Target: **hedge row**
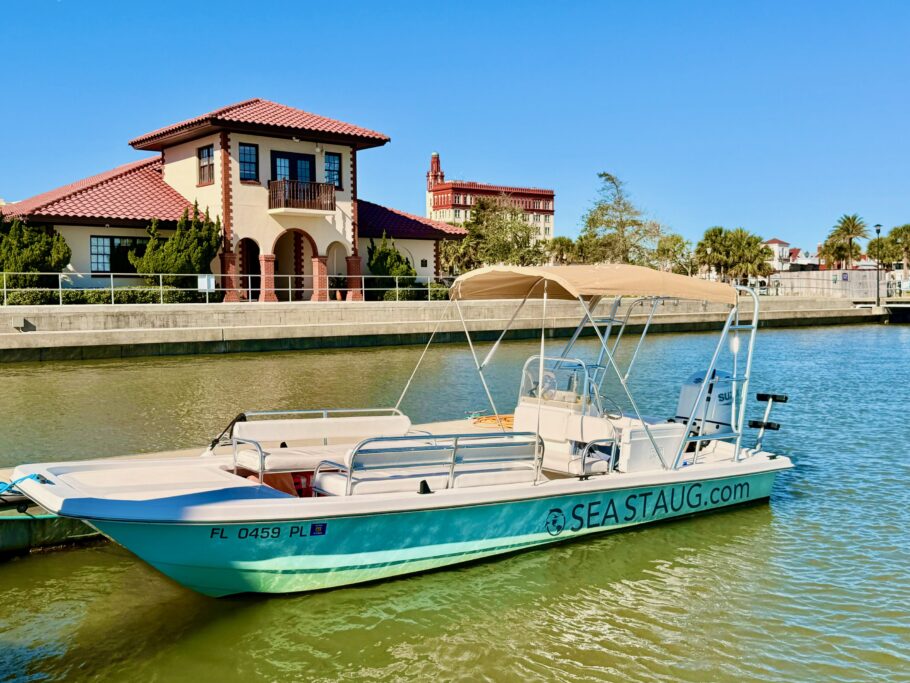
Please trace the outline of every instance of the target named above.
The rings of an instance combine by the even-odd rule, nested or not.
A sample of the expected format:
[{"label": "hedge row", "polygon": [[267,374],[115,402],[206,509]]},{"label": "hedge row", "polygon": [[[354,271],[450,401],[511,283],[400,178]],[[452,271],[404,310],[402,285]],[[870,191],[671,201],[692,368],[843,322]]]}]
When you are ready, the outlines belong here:
[{"label": "hedge row", "polygon": [[[61,291],[55,290],[28,289],[7,292],[6,305],[56,305],[60,303]],[[162,302],[162,291],[158,288],[114,288],[113,304],[153,304]],[[85,304],[112,304],[111,289],[96,289],[82,290],[62,289],[62,303],[66,305]],[[163,303],[204,303],[206,299],[204,293],[165,287],[163,291]],[[223,292],[209,293],[209,302],[220,302],[223,297]]]}]

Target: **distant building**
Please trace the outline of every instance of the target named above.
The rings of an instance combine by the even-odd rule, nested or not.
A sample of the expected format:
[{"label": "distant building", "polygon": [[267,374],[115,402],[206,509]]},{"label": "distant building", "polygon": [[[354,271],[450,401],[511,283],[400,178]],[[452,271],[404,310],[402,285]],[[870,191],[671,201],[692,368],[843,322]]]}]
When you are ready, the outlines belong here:
[{"label": "distant building", "polygon": [[789,243],[777,238],[773,238],[762,243],[772,251],[772,258],[767,261],[776,273],[790,269],[791,251]]},{"label": "distant building", "polygon": [[479,198],[483,197],[496,198],[507,194],[510,202],[524,211],[527,222],[537,228],[539,237],[543,239],[550,239],[554,233],[554,222],[555,192],[547,189],[494,185],[458,180],[446,181],[438,153],[434,152],[431,157],[430,168],[427,174],[426,207],[426,216],[434,220],[460,224],[470,219],[472,210]]}]

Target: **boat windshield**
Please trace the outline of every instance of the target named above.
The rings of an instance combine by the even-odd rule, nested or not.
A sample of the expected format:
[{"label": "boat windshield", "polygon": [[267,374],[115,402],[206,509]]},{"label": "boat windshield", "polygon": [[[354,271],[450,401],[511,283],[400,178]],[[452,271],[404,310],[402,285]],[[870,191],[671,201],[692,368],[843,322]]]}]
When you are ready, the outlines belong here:
[{"label": "boat windshield", "polygon": [[[529,357],[524,365],[519,395],[519,400],[526,398],[535,400],[539,397],[546,401],[556,402],[580,407],[590,402],[591,392],[590,376],[586,365],[582,360],[557,357],[544,357],[542,365],[539,355]],[[541,364],[543,371],[541,380]]]}]

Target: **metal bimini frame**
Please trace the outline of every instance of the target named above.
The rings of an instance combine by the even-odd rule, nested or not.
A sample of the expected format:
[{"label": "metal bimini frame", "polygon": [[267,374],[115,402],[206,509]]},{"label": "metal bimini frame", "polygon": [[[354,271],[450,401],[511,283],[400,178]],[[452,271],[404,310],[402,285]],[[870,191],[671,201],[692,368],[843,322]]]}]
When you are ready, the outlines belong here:
[{"label": "metal bimini frame", "polygon": [[[622,318],[617,317],[623,297],[615,296],[608,316],[597,318],[592,312],[603,300],[603,296],[578,297],[583,316],[558,358],[570,362],[568,355],[586,327],[592,327],[601,346],[596,364],[590,365],[590,385],[598,395],[610,367],[612,369],[636,417],[640,423],[664,469],[669,470],[694,463],[706,441],[734,441],[734,461],[742,458],[742,435],[755,340],[758,324],[759,302],[757,294],[749,287],[733,286],[739,294],[751,297],[752,306],[751,315],[746,322],[741,321],[739,301],[730,309],[698,393],[693,410],[685,425],[684,438],[670,459],[666,458],[658,445],[629,388],[628,381],[658,306],[667,301],[679,301],[675,298],[656,296],[635,298],[629,305]],[[495,415],[499,415],[483,372],[535,289],[543,283],[543,314],[541,324],[541,348],[539,356],[538,379],[542,380],[544,372],[547,295],[547,281],[541,277],[531,285],[512,316],[483,361],[479,359],[457,298],[453,300],[487,398]],[[719,381],[731,382],[733,397],[730,431],[704,434],[707,406],[701,408],[705,397]],[[647,319],[625,370],[621,369],[616,359],[616,352],[634,308],[651,303]],[[730,340],[733,366],[732,378],[718,378],[717,367],[724,345]],[[426,352],[426,347],[395,406],[399,407]],[[740,368],[741,333],[748,333],[746,356]],[[691,462],[682,460],[689,446],[696,443]],[[703,412],[697,434],[693,430],[699,412]],[[427,349],[439,328],[440,320],[427,342]],[[615,329],[616,336],[611,346],[609,340]],[[498,417],[500,430],[506,431]]]}]

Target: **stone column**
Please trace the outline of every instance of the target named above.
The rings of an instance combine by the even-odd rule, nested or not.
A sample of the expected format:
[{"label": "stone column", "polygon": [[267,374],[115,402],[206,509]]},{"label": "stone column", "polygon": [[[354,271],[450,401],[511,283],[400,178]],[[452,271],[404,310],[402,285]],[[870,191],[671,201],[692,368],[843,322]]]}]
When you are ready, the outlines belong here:
[{"label": "stone column", "polygon": [[313,292],[312,301],[329,301],[329,287],[327,265],[327,256],[314,256],[312,260],[313,270]]},{"label": "stone column", "polygon": [[364,298],[363,293],[362,264],[359,256],[355,255],[346,257],[347,269],[347,293],[346,300],[351,301],[363,301]]},{"label": "stone column", "polygon": [[224,302],[238,302],[241,298],[238,290],[239,284],[237,276],[237,270],[236,255],[231,252],[222,252],[220,256],[221,268],[221,287],[225,291]]},{"label": "stone column", "polygon": [[275,262],[276,258],[274,254],[261,254],[260,257],[261,278],[260,276],[260,291],[259,302],[276,302],[277,298],[275,294]]}]

